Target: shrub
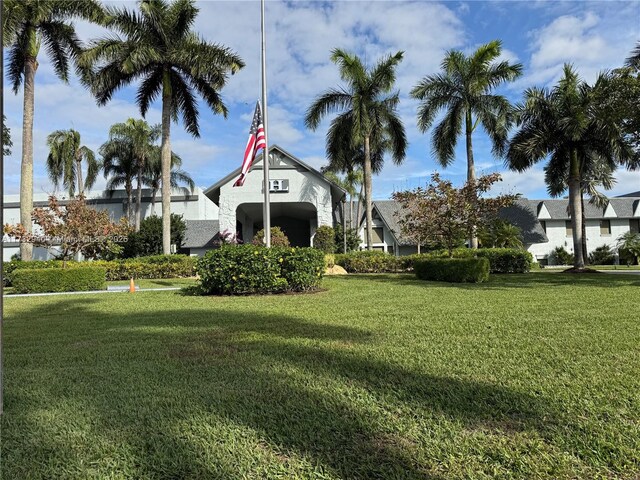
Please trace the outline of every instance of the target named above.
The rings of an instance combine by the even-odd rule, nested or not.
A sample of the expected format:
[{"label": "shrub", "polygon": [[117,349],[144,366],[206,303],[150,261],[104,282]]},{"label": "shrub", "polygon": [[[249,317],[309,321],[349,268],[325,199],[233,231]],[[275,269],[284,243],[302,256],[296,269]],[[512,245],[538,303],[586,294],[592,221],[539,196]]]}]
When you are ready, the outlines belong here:
[{"label": "shrub", "polygon": [[[355,228],[348,229],[346,231],[347,248],[347,252],[352,252],[357,250],[361,242],[361,240]],[[334,238],[335,246],[335,253],[344,253],[343,250],[344,243],[343,234],[343,230],[342,225],[338,225],[334,228],[335,234]]]},{"label": "shrub", "polygon": [[615,255],[612,249],[607,245],[603,245],[598,247],[593,251],[589,254],[589,263],[593,265],[613,265],[615,262]]},{"label": "shrub", "polygon": [[567,252],[565,248],[561,246],[554,248],[554,250],[549,254],[549,258],[552,264],[559,265],[572,265],[575,259],[574,255]]},{"label": "shrub", "polygon": [[335,258],[336,264],[341,265],[348,273],[378,273],[395,272],[399,270],[401,263],[400,258],[383,252],[373,251],[360,251],[346,254],[336,254]]},{"label": "shrub", "polygon": [[209,252],[197,262],[197,271],[200,276],[200,294],[227,294],[278,293],[288,291],[305,291],[318,287],[324,271],[324,255],[319,250],[310,248],[293,248],[277,247],[267,248],[251,245],[227,245]]},{"label": "shrub", "polygon": [[414,265],[414,270],[418,278],[424,280],[443,281],[457,283],[478,283],[488,280],[489,276],[489,260],[486,258],[434,258],[417,260]]},{"label": "shrub", "polygon": [[21,269],[14,271],[12,280],[15,293],[71,292],[72,291],[81,291],[102,290],[106,289],[106,273],[104,268],[95,267],[75,268],[63,268]]},{"label": "shrub", "polygon": [[315,233],[313,241],[313,247],[325,253],[334,253],[336,248],[335,237],[335,233],[333,228],[329,226],[323,225],[318,227]]},{"label": "shrub", "polygon": [[[144,219],[140,223],[140,231],[136,232],[130,233],[126,242],[123,247],[122,258],[129,258],[161,254],[162,252],[162,219],[158,216],[154,215]],[[186,224],[181,215],[175,214],[171,214],[171,244],[175,244],[178,249],[183,245],[186,229]]]},{"label": "shrub", "polygon": [[324,259],[325,268],[332,268],[335,266],[336,262],[336,258],[335,254],[325,254]]},{"label": "shrub", "polygon": [[[3,281],[5,286],[11,286],[12,284],[13,273],[17,270],[22,269],[38,269],[59,268],[63,267],[63,260],[48,260],[44,261],[40,260],[25,261],[19,260],[12,260],[9,262],[3,262]],[[74,265],[78,262],[68,261],[65,264],[70,266]]]},{"label": "shrub", "polygon": [[[271,247],[289,247],[290,245],[288,238],[284,232],[278,227],[271,227]],[[252,244],[256,246],[264,246],[264,229],[262,229],[257,232],[252,241]]]},{"label": "shrub", "polygon": [[487,249],[478,249],[474,252],[478,257],[487,258],[490,264],[490,273],[525,273],[530,271],[533,260],[531,253],[521,249],[499,248],[489,248]]}]

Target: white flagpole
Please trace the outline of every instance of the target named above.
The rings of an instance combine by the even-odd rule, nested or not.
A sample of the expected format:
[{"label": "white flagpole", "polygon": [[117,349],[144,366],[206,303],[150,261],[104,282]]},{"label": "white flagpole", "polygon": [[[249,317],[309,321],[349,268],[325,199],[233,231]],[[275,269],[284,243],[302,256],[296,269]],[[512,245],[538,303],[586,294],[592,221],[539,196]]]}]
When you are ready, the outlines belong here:
[{"label": "white flagpole", "polygon": [[267,100],[266,67],[266,46],[265,23],[265,0],[261,0],[261,45],[262,67],[262,111],[265,140],[265,146],[263,152],[264,191],[263,218],[263,224],[265,239],[265,244],[267,248],[271,246],[271,237],[270,206],[269,183],[269,155],[268,144],[269,140],[268,125]]}]

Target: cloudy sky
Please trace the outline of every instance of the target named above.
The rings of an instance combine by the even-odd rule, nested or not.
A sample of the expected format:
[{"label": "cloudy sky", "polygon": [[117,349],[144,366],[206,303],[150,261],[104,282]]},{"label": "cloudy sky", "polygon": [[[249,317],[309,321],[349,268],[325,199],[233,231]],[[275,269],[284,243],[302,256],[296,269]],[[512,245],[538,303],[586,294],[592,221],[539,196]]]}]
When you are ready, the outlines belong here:
[{"label": "cloudy sky", "polygon": [[[415,123],[416,102],[408,97],[409,90],[424,76],[437,72],[445,51],[455,49],[469,52],[482,43],[495,39],[503,40],[504,58],[524,64],[524,77],[499,91],[513,101],[519,101],[526,86],[552,86],[558,78],[564,62],[572,62],[586,80],[591,82],[599,71],[620,66],[640,37],[640,1],[566,2],[528,0],[524,1],[415,2],[383,1],[284,2],[268,1],[266,7],[270,143],[278,144],[316,168],[325,165],[324,142],[328,121],[315,132],[306,131],[303,122],[304,112],[317,94],[340,83],[335,65],[329,61],[330,51],[337,47],[357,53],[371,65],[382,55],[404,50],[405,57],[398,70],[397,86],[402,98],[400,110],[411,145],[404,163],[398,167],[389,162],[374,182],[374,198],[388,198],[392,192],[423,185],[433,171],[438,170],[458,184],[464,181],[466,156],[460,140],[455,164],[442,172],[431,155],[429,136],[418,132]],[[260,94],[260,3],[255,1],[199,1],[200,12],[195,28],[205,39],[233,48],[248,65],[231,79],[222,92],[230,113],[226,120],[201,106],[201,138],[193,139],[179,124],[172,127],[172,148],[182,156],[185,169],[205,188],[240,165],[254,105]],[[36,81],[34,136],[35,193],[53,191],[45,173],[46,135],[54,130],[74,128],[81,133],[84,144],[95,150],[104,142],[110,125],[140,115],[134,102],[135,86],[120,90],[106,107],[98,108],[89,93],[74,79],[67,86],[57,79],[46,56],[41,51]],[[521,175],[505,170],[501,161],[491,157],[489,142],[482,131],[473,137],[476,162],[479,173],[503,172],[502,189],[535,198],[546,198],[541,165]],[[5,87],[4,104],[14,144],[13,155],[5,159],[5,193],[18,193],[22,111],[22,90],[16,95]],[[618,171],[617,184],[610,196],[640,190],[640,172]],[[85,41],[103,34],[99,28],[83,23],[76,24],[80,37]],[[159,103],[146,116],[150,123],[160,123]],[[133,8],[134,2],[119,2]]]}]

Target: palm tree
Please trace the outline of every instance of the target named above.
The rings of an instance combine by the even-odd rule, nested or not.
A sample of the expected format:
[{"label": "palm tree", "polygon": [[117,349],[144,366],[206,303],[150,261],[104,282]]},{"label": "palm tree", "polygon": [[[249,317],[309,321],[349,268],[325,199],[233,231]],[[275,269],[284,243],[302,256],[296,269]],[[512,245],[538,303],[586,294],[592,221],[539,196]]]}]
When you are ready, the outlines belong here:
[{"label": "palm tree", "polygon": [[[454,162],[456,144],[464,126],[466,141],[467,167],[467,181],[475,181],[476,176],[472,140],[472,134],[480,123],[493,143],[493,155],[502,156],[506,145],[511,119],[512,106],[505,97],[491,93],[496,87],[505,82],[514,80],[522,74],[522,64],[510,64],[506,61],[496,62],[502,51],[501,41],[495,40],[479,47],[472,55],[466,56],[462,51],[448,51],[443,61],[441,73],[427,76],[412,90],[411,96],[421,101],[417,122],[419,130],[424,133],[431,127],[439,111],[445,110],[445,116],[432,132],[432,147],[437,160],[445,169]],[[477,239],[474,234],[470,240],[470,248],[477,248]]]},{"label": "palm tree", "polygon": [[140,78],[141,82],[135,99],[144,118],[151,103],[162,95],[162,189],[163,253],[170,254],[170,175],[171,157],[170,134],[171,120],[182,116],[186,130],[195,137],[199,137],[199,115],[196,94],[201,96],[214,113],[227,115],[227,110],[219,93],[226,83],[229,73],[234,73],[245,65],[240,57],[230,50],[222,46],[206,42],[191,30],[198,13],[194,0],[178,0],[170,4],[165,0],[140,0],[138,13],[124,8],[107,8],[110,18],[108,24],[118,35],[94,41],[83,57],[83,66],[92,66],[92,74],[86,80],[91,87],[99,105],[105,105],[118,89]]},{"label": "palm tree", "polygon": [[[155,215],[155,207],[156,195],[161,186],[162,172],[161,149],[156,146],[146,166],[142,179],[144,185],[148,186],[151,190],[151,215]],[[185,171],[181,169],[182,161],[181,157],[172,152],[171,160],[170,183],[172,189],[182,189],[185,194],[194,192],[195,187],[195,183],[190,175]]]},{"label": "palm tree", "polygon": [[132,216],[132,210],[133,182],[138,170],[135,154],[132,143],[126,140],[119,138],[111,138],[99,148],[99,152],[102,157],[102,165],[104,176],[107,181],[106,189],[111,197],[117,189],[124,186],[127,197],[127,219],[131,224]]},{"label": "palm tree", "polygon": [[[47,137],[47,144],[50,150],[47,160],[47,170],[50,178],[56,189],[61,185],[68,190],[69,197],[74,197],[76,190],[76,182],[78,195],[83,195],[85,190],[91,188],[95,182],[100,166],[93,151],[85,146],[81,145],[80,133],[75,130],[56,130]],[[83,178],[82,169],[83,160],[87,167],[86,177]]]},{"label": "palm tree", "polygon": [[[346,83],[346,87],[329,89],[317,97],[307,111],[305,118],[306,126],[312,130],[317,129],[322,119],[328,114],[334,112],[341,112],[332,122],[327,138],[327,149],[343,145],[342,141],[334,145],[330,138],[339,131],[349,135],[349,145],[355,150],[362,148],[363,154],[364,187],[366,206],[366,237],[368,249],[372,250],[372,175],[373,171],[372,152],[381,154],[385,150],[391,152],[394,163],[399,164],[404,160],[407,142],[403,125],[396,112],[399,99],[399,93],[388,95],[395,83],[395,69],[403,57],[403,51],[382,59],[372,68],[368,70],[358,57],[336,48],[332,53],[331,60],[338,65],[341,79]],[[389,148],[381,149],[384,137],[388,142]],[[382,164],[382,157],[380,157],[380,169]]]},{"label": "palm tree", "polygon": [[638,42],[635,47],[630,56],[626,59],[625,64],[626,67],[640,69],[640,42]]},{"label": "palm tree", "polygon": [[137,174],[135,221],[135,232],[140,230],[143,176],[154,150],[154,143],[159,139],[161,132],[160,124],[151,126],[145,121],[131,118],[125,122],[112,125],[110,129],[110,138],[119,140],[130,143],[133,155],[135,159]]},{"label": "palm tree", "polygon": [[13,145],[11,138],[10,128],[6,126],[6,118],[3,113],[2,120],[2,147],[4,156],[11,156],[11,148]]},{"label": "palm tree", "polygon": [[512,138],[506,154],[508,167],[521,172],[548,157],[547,171],[561,172],[567,179],[575,258],[574,267],[579,270],[584,268],[583,227],[583,212],[581,200],[581,193],[585,174],[597,166],[606,166],[611,172],[620,164],[628,162],[632,154],[619,125],[607,115],[601,115],[594,94],[606,80],[601,74],[593,87],[584,83],[570,65],[565,65],[563,76],[553,90],[532,88],[525,91],[525,103],[517,106],[516,116],[519,129]]},{"label": "palm tree", "polygon": [[[20,191],[20,222],[30,233],[32,229],[33,191],[33,133],[35,77],[38,66],[37,59],[41,45],[43,44],[57,76],[67,84],[69,76],[69,66],[72,61],[76,61],[81,51],[80,42],[69,19],[76,18],[97,22],[104,20],[102,8],[97,0],[3,0],[2,11],[3,45],[9,49],[8,57],[7,76],[12,85],[15,95],[24,83],[22,149]],[[33,247],[32,243],[20,243],[20,253],[22,260],[31,260]]]}]

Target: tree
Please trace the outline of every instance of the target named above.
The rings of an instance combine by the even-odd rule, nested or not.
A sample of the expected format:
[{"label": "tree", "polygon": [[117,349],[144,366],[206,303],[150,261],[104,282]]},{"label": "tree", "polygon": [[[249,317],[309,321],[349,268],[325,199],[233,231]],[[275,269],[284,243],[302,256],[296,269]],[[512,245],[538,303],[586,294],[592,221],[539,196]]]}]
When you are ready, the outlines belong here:
[{"label": "tree", "polygon": [[[151,189],[151,215],[155,215],[155,209],[156,195],[161,186],[162,178],[162,171],[161,148],[155,146],[143,174],[143,184],[147,186]],[[171,158],[170,184],[172,191],[179,188],[183,190],[185,194],[193,193],[195,187],[195,183],[190,175],[179,167],[182,165],[182,158],[172,151]],[[182,184],[187,186],[180,186]]]},{"label": "tree", "polygon": [[523,248],[522,235],[521,229],[505,220],[498,218],[484,227],[484,228],[478,231],[479,240],[482,247],[491,248]]},{"label": "tree", "polygon": [[566,175],[569,192],[569,205],[572,224],[574,251],[574,266],[576,270],[584,269],[583,234],[583,215],[581,197],[584,173],[597,166],[606,165],[612,171],[621,163],[628,162],[632,154],[618,123],[610,115],[602,115],[594,94],[606,80],[601,74],[593,87],[584,83],[570,65],[565,65],[563,77],[552,90],[532,88],[525,91],[525,102],[517,106],[516,116],[519,129],[513,136],[507,151],[507,163],[513,170],[523,171],[541,160],[548,158],[547,171],[562,172]]},{"label": "tree", "polygon": [[634,263],[638,265],[640,258],[640,233],[627,232],[618,237],[617,247],[619,251],[625,251],[634,257]]},{"label": "tree", "polygon": [[3,156],[7,156],[11,155],[11,148],[13,144],[11,139],[10,130],[6,125],[6,117],[7,116],[3,115],[2,122],[2,140]]},{"label": "tree", "polygon": [[83,66],[92,67],[92,74],[86,77],[86,83],[90,85],[99,105],[105,105],[117,90],[139,78],[143,79],[137,91],[136,101],[144,118],[151,103],[160,95],[162,99],[162,195],[163,253],[170,254],[170,201],[171,194],[170,181],[171,159],[170,132],[171,120],[181,116],[188,132],[195,137],[199,137],[199,115],[196,94],[201,96],[214,113],[226,116],[228,112],[219,92],[227,82],[228,73],[234,73],[244,66],[242,59],[226,47],[206,42],[191,30],[199,11],[193,0],[178,0],[170,4],[164,0],[140,0],[138,12],[122,8],[108,8],[109,18],[108,27],[116,31],[118,35],[94,41],[91,46],[83,55]]},{"label": "tree", "polygon": [[145,172],[149,167],[150,160],[158,149],[154,144],[160,136],[161,132],[160,125],[156,125],[150,126],[146,121],[129,118],[126,122],[113,124],[110,129],[110,139],[128,144],[135,163],[136,177],[137,182],[136,189],[136,200],[135,219],[134,223],[136,232],[140,230],[141,214],[142,190]]},{"label": "tree", "polygon": [[628,58],[627,58],[624,65],[630,68],[640,69],[640,42],[638,42]]},{"label": "tree", "polygon": [[[335,253],[336,247],[335,236],[335,232],[333,228],[329,226],[325,225],[320,225],[316,230],[313,241],[313,247],[322,251],[326,253]],[[340,245],[344,244],[343,243],[343,239],[340,239]]]},{"label": "tree", "polygon": [[[75,130],[56,130],[47,137],[47,145],[50,150],[47,160],[47,170],[50,178],[56,189],[61,185],[68,190],[68,194],[71,199],[76,193],[76,182],[78,195],[83,195],[85,190],[91,188],[95,182],[100,166],[93,151],[85,146],[81,145],[80,133]],[[83,179],[82,168],[83,161],[87,166],[86,175]]]},{"label": "tree", "polygon": [[[31,232],[31,215],[33,207],[33,131],[35,84],[35,77],[38,66],[37,56],[43,43],[55,73],[63,82],[68,83],[70,63],[76,61],[81,51],[81,44],[69,19],[78,18],[99,23],[104,20],[103,10],[97,0],[3,0],[2,9],[3,46],[9,49],[8,57],[7,76],[12,85],[13,92],[17,94],[20,86],[24,84],[22,148],[20,192],[20,220],[27,230]],[[21,259],[31,260],[33,246],[25,241],[20,247]]]},{"label": "tree", "polygon": [[112,223],[107,210],[98,211],[88,206],[83,196],[80,195],[70,200],[63,208],[54,196],[50,196],[48,207],[34,209],[29,224],[33,221],[42,231],[37,234],[30,233],[23,224],[4,226],[4,234],[17,239],[22,242],[26,241],[38,246],[43,246],[49,248],[55,247],[59,249],[59,258],[63,260],[73,259],[77,253],[81,253],[86,258],[91,259],[98,258],[104,251],[109,249],[112,242],[119,243],[125,242],[130,229],[126,221],[122,220],[118,223]]},{"label": "tree", "polygon": [[[496,62],[502,51],[501,41],[495,40],[479,47],[472,55],[466,56],[463,52],[452,50],[447,53],[442,64],[442,73],[426,76],[411,92],[412,97],[420,100],[417,123],[420,131],[424,133],[431,127],[439,111],[445,110],[445,116],[432,132],[432,148],[438,162],[445,168],[451,165],[455,158],[455,146],[464,126],[466,142],[467,166],[467,180],[471,181],[476,179],[472,134],[480,123],[491,140],[493,155],[503,156],[511,123],[512,106],[505,97],[491,93],[496,87],[505,82],[514,80],[522,74],[522,64],[510,64],[506,61]],[[477,240],[472,232],[470,242],[471,248],[477,248]]]},{"label": "tree", "polygon": [[[339,68],[341,79],[346,83],[345,87],[329,89],[317,97],[306,112],[305,125],[312,130],[316,130],[325,116],[333,112],[341,112],[332,122],[327,137],[327,148],[329,159],[336,156],[331,154],[332,149],[342,150],[348,153],[362,149],[362,162],[364,174],[364,187],[367,223],[366,228],[367,249],[372,250],[372,189],[373,157],[378,154],[381,167],[383,151],[391,152],[394,163],[399,164],[404,160],[407,145],[407,141],[403,124],[396,112],[399,99],[399,93],[388,95],[394,87],[397,66],[403,58],[403,51],[381,59],[372,69],[367,69],[358,57],[336,48],[332,53],[331,59]],[[349,139],[344,141],[347,134]],[[348,149],[344,145],[352,147]]]},{"label": "tree", "polygon": [[[276,247],[289,247],[290,243],[286,234],[282,231],[280,227],[271,227],[271,246]],[[255,235],[252,241],[252,244],[258,246],[265,246],[265,238],[264,229],[260,229]]]},{"label": "tree", "polygon": [[102,165],[104,176],[107,181],[106,189],[111,197],[119,187],[124,187],[127,197],[127,212],[126,219],[131,223],[132,217],[133,182],[137,172],[135,155],[133,149],[133,145],[129,142],[120,138],[111,138],[99,148],[99,152],[102,158]]},{"label": "tree", "polygon": [[[124,246],[122,257],[127,258],[162,254],[162,219],[155,214],[142,220],[139,231],[130,234],[127,242]],[[184,242],[186,231],[186,224],[181,215],[175,214],[171,214],[171,244],[176,245],[176,249],[180,249]]]},{"label": "tree", "polygon": [[402,206],[397,214],[402,233],[408,237],[419,238],[426,242],[444,244],[451,258],[453,249],[476,228],[482,228],[490,225],[497,217],[499,210],[510,205],[517,199],[518,195],[502,195],[491,198],[483,198],[482,195],[489,191],[493,185],[501,179],[499,174],[491,174],[467,181],[462,188],[455,188],[450,181],[441,179],[438,173],[434,173],[426,188],[418,188],[414,190],[394,193],[393,198]]}]

